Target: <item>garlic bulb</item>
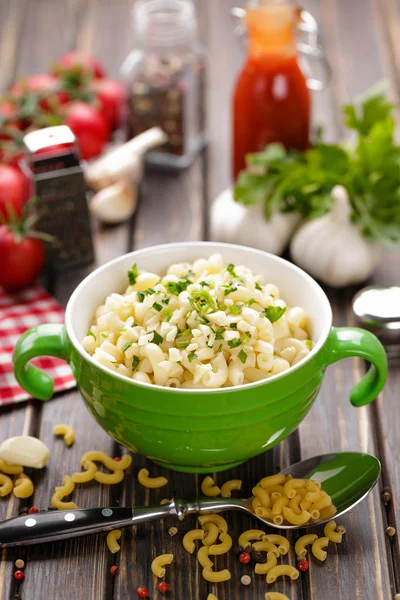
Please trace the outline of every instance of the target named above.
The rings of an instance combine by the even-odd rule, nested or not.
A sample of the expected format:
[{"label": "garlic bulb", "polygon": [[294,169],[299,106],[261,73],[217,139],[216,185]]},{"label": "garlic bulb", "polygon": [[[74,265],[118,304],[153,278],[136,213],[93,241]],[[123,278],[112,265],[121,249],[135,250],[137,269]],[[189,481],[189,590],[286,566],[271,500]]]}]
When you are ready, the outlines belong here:
[{"label": "garlic bulb", "polygon": [[121,181],[101,190],[92,197],[89,204],[90,211],[101,221],[108,224],[114,224],[122,222],[129,218],[133,213],[136,207],[137,199],[137,194],[136,187],[128,181]]},{"label": "garlic bulb", "polygon": [[232,190],[228,188],[218,196],[211,208],[210,221],[210,233],[212,241],[241,244],[269,252],[278,255],[282,253],[301,217],[295,213],[274,213],[270,220],[266,221],[261,204],[249,206],[242,205],[233,200]]},{"label": "garlic bulb", "polygon": [[331,193],[334,203],[331,211],[322,217],[304,223],[298,230],[291,241],[290,250],[294,262],[313,276],[332,287],[341,287],[362,282],[370,276],[381,259],[382,249],[380,245],[365,238],[357,226],[351,223],[351,207],[346,189],[341,186],[335,186]]}]

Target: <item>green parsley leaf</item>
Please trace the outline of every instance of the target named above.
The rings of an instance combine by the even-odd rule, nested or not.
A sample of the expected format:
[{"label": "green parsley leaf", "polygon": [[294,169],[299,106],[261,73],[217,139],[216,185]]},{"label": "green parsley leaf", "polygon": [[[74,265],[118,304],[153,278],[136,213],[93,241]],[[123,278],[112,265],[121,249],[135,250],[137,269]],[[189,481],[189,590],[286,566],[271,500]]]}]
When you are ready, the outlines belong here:
[{"label": "green parsley leaf", "polygon": [[239,347],[242,343],[242,342],[239,338],[235,338],[235,339],[228,341],[228,346],[231,348],[235,348]]},{"label": "green parsley leaf", "polygon": [[168,305],[170,301],[170,298],[167,296],[163,298],[162,301],[163,304]]},{"label": "green parsley leaf", "polygon": [[190,353],[192,354],[189,354],[187,358],[188,358],[189,363],[192,363],[197,357],[198,356],[194,353]]},{"label": "green parsley leaf", "polygon": [[109,334],[103,332],[100,334],[103,339],[107,339],[109,336]]},{"label": "green parsley leaf", "polygon": [[140,362],[140,358],[139,357],[135,355],[133,358],[132,367],[132,372],[134,372],[138,366]]},{"label": "green parsley leaf", "polygon": [[233,304],[234,305],[229,306],[228,308],[230,313],[236,316],[240,314],[240,310],[239,310],[238,306]]},{"label": "green parsley leaf", "polygon": [[154,330],[153,332],[154,334],[152,339],[151,342],[156,344],[159,345],[164,341],[162,336],[158,334],[158,332]]},{"label": "green parsley leaf", "polygon": [[250,307],[252,304],[256,303],[256,300],[253,298],[250,299],[250,300],[246,302],[246,306]]},{"label": "green parsley leaf", "polygon": [[285,313],[287,309],[285,306],[284,308],[277,306],[270,306],[262,311],[262,315],[268,318],[271,323],[274,323],[280,319]]},{"label": "green parsley leaf", "polygon": [[231,293],[237,290],[237,286],[233,285],[229,285],[224,291],[224,296],[226,296]]},{"label": "green parsley leaf", "polygon": [[164,310],[164,314],[165,316],[166,322],[169,322],[171,320],[172,316],[172,312],[170,308],[168,307],[167,306]]},{"label": "green parsley leaf", "polygon": [[127,349],[128,350],[132,345],[132,342],[131,341],[127,341],[123,346],[121,351],[125,353]]},{"label": "green parsley leaf", "polygon": [[158,293],[153,288],[149,288],[143,291],[136,292],[139,302],[143,302],[145,297],[149,295],[152,295]]},{"label": "green parsley leaf", "polygon": [[245,335],[250,339],[251,339],[251,334],[248,330],[246,333],[245,331]]},{"label": "green parsley leaf", "polygon": [[231,323],[230,326],[231,329],[237,329],[237,323]]},{"label": "green parsley leaf", "polygon": [[218,353],[222,351],[223,344],[220,344],[217,350],[217,354]]},{"label": "green parsley leaf", "polygon": [[181,367],[182,366],[182,362],[181,361],[177,361],[177,365],[178,363]]},{"label": "green parsley leaf", "polygon": [[260,291],[262,290],[261,286],[256,282],[255,284],[255,288]]},{"label": "green parsley leaf", "polygon": [[210,282],[206,281],[203,281],[199,282],[202,287],[209,287],[209,288],[213,287]]},{"label": "green parsley leaf", "polygon": [[193,291],[191,295],[190,302],[192,306],[196,312],[207,312],[216,310],[216,302],[211,296],[209,292],[205,290],[199,291]]},{"label": "green parsley leaf", "polygon": [[241,349],[238,355],[239,358],[243,364],[245,364],[247,360],[247,354],[243,351],[245,350]]},{"label": "green parsley leaf", "polygon": [[224,339],[223,336],[224,331],[225,333],[225,328],[221,326],[218,330],[217,330],[215,339],[218,340]]},{"label": "green parsley leaf", "polygon": [[153,308],[159,312],[162,312],[160,311],[164,308],[158,303],[156,302],[153,304]]},{"label": "green parsley leaf", "polygon": [[197,315],[196,320],[200,323],[205,324],[209,324],[210,322],[207,318],[201,315]]},{"label": "green parsley leaf", "polygon": [[176,337],[176,344],[178,348],[182,349],[186,348],[189,344],[190,342],[189,338],[191,337],[191,331],[188,327],[184,332],[179,332]]},{"label": "green parsley leaf", "polygon": [[95,334],[91,331],[89,330],[86,335],[86,336],[90,336],[94,338],[96,341],[96,337]]},{"label": "green parsley leaf", "polygon": [[187,288],[191,283],[189,280],[181,279],[176,282],[167,282],[165,285],[166,289],[171,293],[176,296],[178,296],[181,292],[186,290]]},{"label": "green parsley leaf", "polygon": [[226,270],[232,277],[237,278],[237,276],[234,270],[234,266],[233,264],[229,264],[226,269]]},{"label": "green parsley leaf", "polygon": [[129,283],[130,285],[134,285],[139,274],[138,271],[136,263],[132,266],[132,267],[130,271],[128,271],[128,275]]}]

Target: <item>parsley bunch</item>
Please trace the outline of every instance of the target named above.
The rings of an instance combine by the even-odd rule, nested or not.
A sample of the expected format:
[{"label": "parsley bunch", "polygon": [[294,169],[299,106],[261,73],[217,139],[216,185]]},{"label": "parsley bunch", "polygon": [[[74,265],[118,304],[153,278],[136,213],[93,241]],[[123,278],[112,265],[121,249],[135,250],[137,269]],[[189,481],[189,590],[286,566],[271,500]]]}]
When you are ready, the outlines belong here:
[{"label": "parsley bunch", "polygon": [[377,84],[354,103],[343,107],[344,124],[355,136],[354,140],[336,144],[319,143],[304,152],[288,151],[279,143],[270,144],[261,152],[246,155],[247,169],[240,173],[234,191],[234,200],[247,205],[263,202],[265,217],[268,221],[274,211],[287,212],[296,211],[306,218],[314,218],[325,215],[332,207],[331,189],[339,184],[346,188],[352,208],[351,221],[358,225],[364,236],[390,246],[400,241],[400,147],[394,139],[395,125],[393,115],[394,105],[387,101],[384,84]]}]

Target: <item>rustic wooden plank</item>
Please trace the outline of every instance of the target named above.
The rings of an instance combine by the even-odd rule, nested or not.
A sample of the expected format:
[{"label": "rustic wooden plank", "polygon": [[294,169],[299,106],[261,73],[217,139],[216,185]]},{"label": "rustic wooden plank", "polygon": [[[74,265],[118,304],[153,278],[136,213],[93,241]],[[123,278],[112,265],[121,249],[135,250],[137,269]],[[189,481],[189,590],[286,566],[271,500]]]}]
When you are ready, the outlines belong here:
[{"label": "rustic wooden plank", "polygon": [[[385,545],[384,523],[378,487],[371,496],[351,514],[342,519],[349,531],[344,543],[333,551],[329,559],[332,567],[323,571],[312,564],[308,575],[309,597],[319,599],[327,588],[334,589],[337,597],[383,599],[390,598],[390,567],[388,563]],[[333,63],[334,73],[332,88],[336,126],[336,137],[341,136],[343,128],[339,125],[340,105],[357,95],[381,77],[381,70],[373,41],[372,22],[372,7],[370,2],[348,2],[322,2],[320,7],[326,48]],[[366,451],[376,455],[380,454],[373,420],[369,408],[364,408],[356,411],[349,405],[348,390],[362,374],[364,367],[354,360],[340,363],[328,369],[324,385],[315,405],[300,427],[300,438],[303,457],[331,451],[348,449]],[[328,294],[334,308],[334,325],[351,325],[351,315],[348,309],[355,289],[350,289],[344,292],[332,291]],[[318,7],[314,3],[314,14],[319,18]],[[354,564],[357,564],[357,574],[354,578]],[[322,435],[314,436],[314,431],[320,431]],[[368,63],[368,69],[361,67]],[[340,568],[341,577],[337,577]]]}]

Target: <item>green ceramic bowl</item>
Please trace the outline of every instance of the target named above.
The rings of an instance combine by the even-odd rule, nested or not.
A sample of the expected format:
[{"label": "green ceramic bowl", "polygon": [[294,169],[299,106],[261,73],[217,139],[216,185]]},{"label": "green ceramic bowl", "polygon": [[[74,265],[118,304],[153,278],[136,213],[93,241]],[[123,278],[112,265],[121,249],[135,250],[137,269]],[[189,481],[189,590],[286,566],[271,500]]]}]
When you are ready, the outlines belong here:
[{"label": "green ceramic bowl", "polygon": [[[53,394],[53,382],[49,376],[28,363],[32,358],[47,355],[63,358],[71,365],[85,403],[94,418],[117,442],[169,468],[189,472],[205,472],[220,471],[234,466],[276,445],[296,428],[310,409],[318,393],[327,366],[345,357],[358,356],[373,363],[370,370],[349,392],[352,405],[361,406],[372,401],[383,388],[387,373],[386,353],[376,337],[367,331],[354,328],[333,328],[330,304],[325,294],[318,284],[302,270],[281,258],[251,248],[217,243],[195,242],[171,244],[147,248],[121,257],[101,267],[88,276],[73,293],[66,309],[65,326],[51,324],[38,326],[26,332],[17,343],[14,354],[15,375],[21,386],[37,398],[47,401]],[[230,388],[204,390],[174,389],[137,382],[111,371],[92,360],[80,343],[90,325],[96,308],[111,292],[122,292],[127,286],[127,272],[136,261],[139,268],[162,274],[170,264],[209,256],[215,252],[221,253],[226,264],[244,264],[278,286],[282,296],[289,304],[302,306],[311,317],[312,337],[316,345],[308,356],[289,370],[266,380]]]}]

